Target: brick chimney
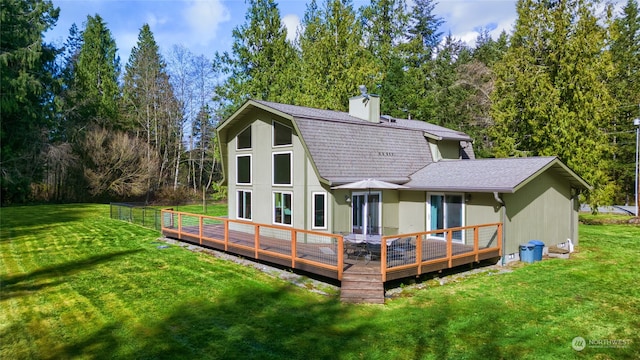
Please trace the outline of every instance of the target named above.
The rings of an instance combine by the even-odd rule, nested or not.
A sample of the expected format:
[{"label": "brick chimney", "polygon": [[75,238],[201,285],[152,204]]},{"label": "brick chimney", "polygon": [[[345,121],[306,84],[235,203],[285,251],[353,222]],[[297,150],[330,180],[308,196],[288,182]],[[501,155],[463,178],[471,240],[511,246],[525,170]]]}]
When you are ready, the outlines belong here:
[{"label": "brick chimney", "polygon": [[374,123],[380,123],[380,98],[378,95],[368,94],[365,86],[360,84],[361,95],[349,98],[349,115]]}]

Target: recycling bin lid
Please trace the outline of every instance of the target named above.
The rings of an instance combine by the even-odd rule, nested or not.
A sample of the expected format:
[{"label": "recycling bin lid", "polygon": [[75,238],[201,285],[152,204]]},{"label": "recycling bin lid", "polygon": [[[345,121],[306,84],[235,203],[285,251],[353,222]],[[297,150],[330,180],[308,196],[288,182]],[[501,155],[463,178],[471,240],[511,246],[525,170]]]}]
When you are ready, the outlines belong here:
[{"label": "recycling bin lid", "polygon": [[535,245],[539,245],[544,246],[544,242],[543,242],[539,240],[532,240],[528,242],[530,243],[528,244],[531,244],[535,246]]}]

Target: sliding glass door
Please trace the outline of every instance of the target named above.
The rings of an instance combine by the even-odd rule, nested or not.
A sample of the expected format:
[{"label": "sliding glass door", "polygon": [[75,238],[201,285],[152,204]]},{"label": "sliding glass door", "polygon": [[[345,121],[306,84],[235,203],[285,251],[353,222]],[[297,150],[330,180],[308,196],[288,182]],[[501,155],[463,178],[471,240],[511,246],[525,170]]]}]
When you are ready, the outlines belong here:
[{"label": "sliding glass door", "polygon": [[[429,204],[429,230],[452,228],[464,226],[463,205],[463,195],[457,194],[429,194],[428,198]],[[453,240],[457,242],[463,242],[463,231],[453,231],[452,236]],[[440,233],[431,236],[444,237],[444,233]]]},{"label": "sliding glass door", "polygon": [[352,193],[352,232],[357,234],[374,235],[381,235],[381,192],[368,192],[366,193]]}]

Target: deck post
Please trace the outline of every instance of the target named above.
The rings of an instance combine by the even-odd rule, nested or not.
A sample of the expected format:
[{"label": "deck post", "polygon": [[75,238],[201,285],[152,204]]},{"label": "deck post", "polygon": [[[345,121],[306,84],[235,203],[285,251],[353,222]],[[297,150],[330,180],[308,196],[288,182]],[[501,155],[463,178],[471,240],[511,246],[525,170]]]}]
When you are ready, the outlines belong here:
[{"label": "deck post", "polygon": [[182,239],[182,213],[178,213],[178,235],[179,239]]},{"label": "deck post", "polygon": [[478,262],[479,260],[479,226],[475,225],[473,229],[474,239],[474,245],[475,261]]},{"label": "deck post", "polygon": [[229,237],[229,221],[228,219],[224,219],[223,221],[224,227],[224,247],[225,251],[228,251]]},{"label": "deck post", "polygon": [[297,255],[297,233],[295,229],[291,229],[291,266],[294,270],[295,268],[295,262]]},{"label": "deck post", "polygon": [[386,262],[387,252],[387,245],[386,247],[387,240],[385,236],[381,237],[381,262],[380,269],[382,277],[382,282],[386,281],[387,260]]},{"label": "deck post", "polygon": [[255,259],[258,259],[259,257],[259,253],[260,235],[260,227],[259,225],[255,225],[254,228],[254,233],[255,231],[254,238],[254,249]]},{"label": "deck post", "polygon": [[201,214],[199,217],[199,241],[200,245],[202,245],[203,237],[203,217]]},{"label": "deck post", "polygon": [[447,232],[446,230],[447,245],[447,249],[448,267],[451,268],[452,268],[452,233],[454,233],[450,230],[448,230]]},{"label": "deck post", "polygon": [[422,274],[422,244],[423,246],[422,240],[422,236],[420,235],[416,235],[416,256],[417,270],[418,270],[416,275],[418,276]]},{"label": "deck post", "polygon": [[342,235],[338,235],[338,255],[337,259],[338,275],[338,280],[342,280],[344,267],[344,240]]}]

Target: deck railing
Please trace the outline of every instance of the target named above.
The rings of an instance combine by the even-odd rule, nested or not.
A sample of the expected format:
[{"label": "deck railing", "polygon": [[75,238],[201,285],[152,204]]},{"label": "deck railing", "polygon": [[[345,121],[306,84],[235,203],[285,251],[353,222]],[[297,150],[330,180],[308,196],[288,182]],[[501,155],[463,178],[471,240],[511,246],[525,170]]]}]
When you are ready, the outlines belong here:
[{"label": "deck railing", "polygon": [[338,234],[332,234],[293,228],[284,226],[261,224],[243,220],[233,220],[225,218],[163,210],[162,215],[162,233],[173,235],[180,239],[185,239],[226,251],[251,257],[257,259],[289,266],[294,269],[301,269],[312,271],[316,268],[325,270],[330,273],[334,272],[338,279],[342,278],[344,255],[343,236]]},{"label": "deck railing", "polygon": [[[166,210],[162,210],[162,230],[164,234],[186,241],[196,243],[252,258],[324,275],[329,274],[341,281],[345,265],[345,248],[343,235],[298,229],[284,226],[261,224],[243,220],[238,220]],[[385,236],[381,237],[381,245],[367,248],[368,253],[367,262],[374,264],[379,260],[383,283],[389,279],[412,276],[474,262],[502,255],[502,223],[493,223],[422,232]]]},{"label": "deck railing", "polygon": [[[381,243],[388,245],[380,248],[380,262],[383,281],[386,281],[389,273],[399,272],[410,273],[417,276],[435,269],[451,268],[458,265],[475,262],[486,259],[484,255],[492,257],[497,253],[498,257],[502,255],[502,223],[487,224],[468,226],[382,237]],[[441,245],[446,240],[446,247]]]}]

